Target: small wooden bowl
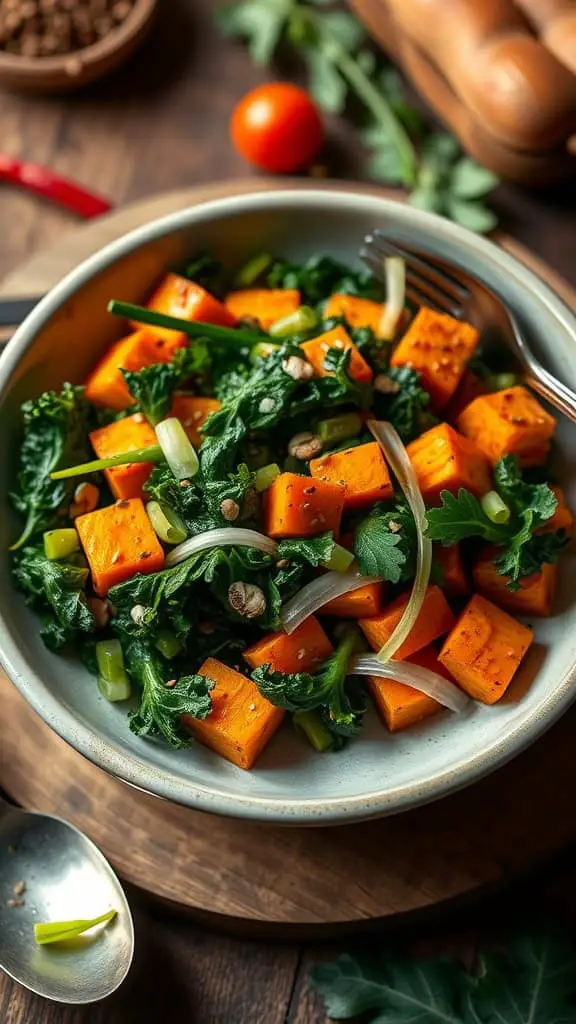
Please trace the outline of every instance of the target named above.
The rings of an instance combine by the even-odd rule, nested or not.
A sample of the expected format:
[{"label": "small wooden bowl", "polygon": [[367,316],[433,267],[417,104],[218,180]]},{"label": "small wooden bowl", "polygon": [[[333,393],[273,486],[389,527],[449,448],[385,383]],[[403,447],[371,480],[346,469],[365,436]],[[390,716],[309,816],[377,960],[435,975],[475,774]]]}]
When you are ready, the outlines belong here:
[{"label": "small wooden bowl", "polygon": [[81,88],[108,74],[130,56],[146,35],[158,6],[158,0],[137,0],[131,12],[125,21],[98,42],[69,54],[47,57],[30,58],[0,51],[0,85],[15,89],[40,93],[70,92]]}]

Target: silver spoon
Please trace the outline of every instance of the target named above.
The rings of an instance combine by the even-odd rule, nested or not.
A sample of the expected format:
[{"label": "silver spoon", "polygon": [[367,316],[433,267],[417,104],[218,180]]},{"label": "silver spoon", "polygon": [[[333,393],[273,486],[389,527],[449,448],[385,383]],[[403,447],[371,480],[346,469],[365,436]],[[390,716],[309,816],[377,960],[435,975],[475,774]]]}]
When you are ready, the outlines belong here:
[{"label": "silver spoon", "polygon": [[[19,810],[0,799],[0,966],[10,977],[38,995],[63,1003],[84,1004],[101,1000],[115,991],[125,978],[132,961],[134,946],[134,931],[130,909],[119,881],[105,858],[91,841],[73,826],[56,817]],[[111,909],[118,911],[115,919],[106,926],[100,926],[71,941],[41,946],[34,941],[35,922],[93,919]]]}]

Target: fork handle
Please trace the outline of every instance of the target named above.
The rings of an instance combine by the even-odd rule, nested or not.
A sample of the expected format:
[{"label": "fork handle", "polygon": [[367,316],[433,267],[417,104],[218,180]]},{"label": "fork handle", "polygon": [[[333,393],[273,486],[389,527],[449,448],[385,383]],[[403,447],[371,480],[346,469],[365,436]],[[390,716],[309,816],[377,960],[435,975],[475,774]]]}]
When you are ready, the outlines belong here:
[{"label": "fork handle", "polygon": [[529,365],[526,381],[530,387],[573,422],[576,422],[576,394],[569,388],[554,377],[532,358]]}]

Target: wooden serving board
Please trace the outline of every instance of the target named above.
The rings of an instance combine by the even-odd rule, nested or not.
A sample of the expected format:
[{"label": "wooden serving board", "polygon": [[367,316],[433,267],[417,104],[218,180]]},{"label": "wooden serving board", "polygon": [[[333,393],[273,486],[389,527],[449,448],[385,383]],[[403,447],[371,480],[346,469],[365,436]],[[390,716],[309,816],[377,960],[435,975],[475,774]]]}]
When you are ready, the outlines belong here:
[{"label": "wooden serving board", "polygon": [[[576,759],[573,754],[576,712],[570,713],[534,746],[508,766],[466,791],[424,808],[394,817],[356,825],[318,829],[286,828],[220,818],[173,805],[121,784],[88,762],[47,728],[4,675],[0,675],[0,779],[7,792],[22,806],[63,816],[94,838],[125,881],[228,929],[314,936],[362,927],[410,912],[426,910],[529,871],[575,838]],[[98,247],[152,218],[217,196],[280,186],[277,182],[250,180],[198,188],[145,200],[81,228],[19,269],[4,282],[0,294],[16,296],[43,292]],[[501,243],[534,268],[576,308],[576,294],[547,267],[503,237]]]}]

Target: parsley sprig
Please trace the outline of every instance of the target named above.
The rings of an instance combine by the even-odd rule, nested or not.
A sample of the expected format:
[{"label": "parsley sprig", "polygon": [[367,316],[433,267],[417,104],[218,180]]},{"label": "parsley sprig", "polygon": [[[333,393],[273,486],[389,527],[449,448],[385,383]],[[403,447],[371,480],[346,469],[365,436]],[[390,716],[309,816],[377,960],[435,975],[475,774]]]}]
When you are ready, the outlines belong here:
[{"label": "parsley sprig", "polygon": [[328,8],[325,0],[239,0],[234,4],[218,12],[218,22],[226,34],[246,40],[252,58],[258,65],[269,66],[280,47],[288,45],[297,52],[307,68],[309,89],[319,106],[329,114],[343,114],[351,97],[360,102],[364,115],[361,140],[371,152],[366,172],[373,179],[403,185],[408,191],[412,205],[445,215],[473,230],[486,233],[495,227],[498,219],[483,200],[498,182],[496,176],[463,154],[457,140],[447,133],[431,131],[418,111],[406,102],[396,73],[380,61],[368,46],[364,29],[350,12]]}]

